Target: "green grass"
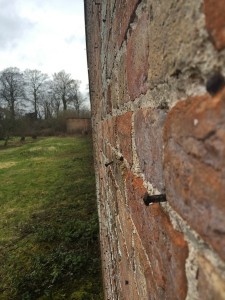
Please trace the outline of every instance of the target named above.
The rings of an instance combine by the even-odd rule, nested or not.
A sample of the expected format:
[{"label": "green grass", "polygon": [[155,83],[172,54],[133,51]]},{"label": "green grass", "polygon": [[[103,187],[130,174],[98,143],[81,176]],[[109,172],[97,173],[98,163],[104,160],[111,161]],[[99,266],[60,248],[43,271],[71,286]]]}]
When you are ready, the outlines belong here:
[{"label": "green grass", "polygon": [[17,147],[13,146],[0,150],[0,280],[0,299],[10,300],[49,299],[97,300],[102,299],[101,271],[100,260],[94,174],[91,142],[87,137],[65,138],[54,137],[33,141],[29,141]]}]

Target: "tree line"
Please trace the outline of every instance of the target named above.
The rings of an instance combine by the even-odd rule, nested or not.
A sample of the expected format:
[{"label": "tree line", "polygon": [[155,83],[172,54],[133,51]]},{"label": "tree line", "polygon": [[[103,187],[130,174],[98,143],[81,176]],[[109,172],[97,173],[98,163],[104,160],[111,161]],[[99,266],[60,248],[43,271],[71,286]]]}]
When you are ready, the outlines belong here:
[{"label": "tree line", "polygon": [[[63,70],[50,76],[38,70],[27,69],[22,72],[18,67],[11,67],[5,69],[0,72],[0,138],[14,134],[22,135],[30,129],[31,132],[37,131],[37,128],[51,127],[58,128],[62,131],[63,126],[65,130],[65,118],[70,115],[78,117],[81,116],[89,116],[89,111],[85,105],[86,99],[80,91],[80,86],[81,82],[72,78],[71,75]],[[62,115],[64,119],[64,124],[62,121]],[[61,121],[61,128],[59,128],[59,124]]]},{"label": "tree line", "polygon": [[85,101],[84,97],[80,91],[80,81],[72,78],[71,75],[63,70],[53,74],[52,78],[46,74],[38,70],[32,70],[28,69],[23,72],[21,72],[19,68],[11,67],[0,72],[0,103],[1,115],[5,114],[11,119],[13,120],[18,117],[27,113],[32,113],[35,119],[42,118],[46,119],[58,116],[60,111],[65,111],[69,109],[72,109],[76,111],[78,115]]}]

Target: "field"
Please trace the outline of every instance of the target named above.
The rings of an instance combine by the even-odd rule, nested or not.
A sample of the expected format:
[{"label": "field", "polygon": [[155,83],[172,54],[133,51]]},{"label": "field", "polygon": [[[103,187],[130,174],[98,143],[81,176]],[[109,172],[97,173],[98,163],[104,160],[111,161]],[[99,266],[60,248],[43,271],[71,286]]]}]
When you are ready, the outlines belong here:
[{"label": "field", "polygon": [[50,299],[98,300],[103,299],[102,295],[101,272],[98,233],[98,226],[91,140],[87,137],[53,137],[33,141],[29,140],[23,144],[10,140],[7,149],[0,144],[0,276],[0,299],[11,300],[32,300],[37,299],[41,300]]}]

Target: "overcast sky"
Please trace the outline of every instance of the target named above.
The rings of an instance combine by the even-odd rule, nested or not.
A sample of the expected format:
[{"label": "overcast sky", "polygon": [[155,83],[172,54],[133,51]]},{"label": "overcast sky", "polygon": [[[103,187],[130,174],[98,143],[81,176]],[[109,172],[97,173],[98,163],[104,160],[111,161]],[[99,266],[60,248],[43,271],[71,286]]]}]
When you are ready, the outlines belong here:
[{"label": "overcast sky", "polygon": [[32,69],[37,69],[50,75],[64,69],[66,72],[71,73],[72,77],[82,81],[81,90],[85,92],[85,87],[88,82],[87,72],[86,53],[83,4],[83,0],[0,0],[0,70],[9,67],[17,67],[23,70],[27,68]]}]

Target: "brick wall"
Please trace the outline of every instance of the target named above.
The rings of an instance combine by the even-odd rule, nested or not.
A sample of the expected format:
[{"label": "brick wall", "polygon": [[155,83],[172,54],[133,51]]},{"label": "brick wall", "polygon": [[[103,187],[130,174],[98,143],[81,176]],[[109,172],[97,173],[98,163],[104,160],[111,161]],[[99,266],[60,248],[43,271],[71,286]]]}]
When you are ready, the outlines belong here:
[{"label": "brick wall", "polygon": [[[104,277],[105,299],[125,299],[212,300],[225,299],[225,135],[225,92],[223,79],[217,74],[225,74],[225,0],[189,0],[163,0],[85,0],[85,8],[88,58],[97,187],[103,271]],[[147,206],[142,201],[147,192],[149,195],[166,194],[167,202],[157,203]]]},{"label": "brick wall", "polygon": [[90,133],[91,131],[91,120],[87,118],[68,118],[66,122],[67,130],[68,133],[76,133],[83,134]]}]

